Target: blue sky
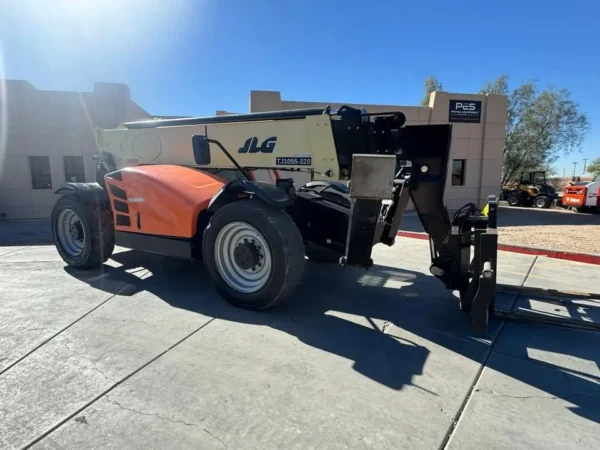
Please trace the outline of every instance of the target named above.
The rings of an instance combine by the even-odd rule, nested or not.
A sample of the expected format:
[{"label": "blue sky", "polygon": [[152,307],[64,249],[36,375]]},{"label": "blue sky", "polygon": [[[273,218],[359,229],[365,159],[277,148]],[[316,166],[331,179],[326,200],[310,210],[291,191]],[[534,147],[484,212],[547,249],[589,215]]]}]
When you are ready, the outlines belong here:
[{"label": "blue sky", "polygon": [[28,80],[39,89],[91,91],[94,81],[124,82],[130,86],[133,99],[154,115],[209,115],[220,109],[237,112],[247,112],[250,89],[280,90],[285,99],[414,105],[421,100],[423,79],[431,74],[439,78],[449,92],[476,92],[485,81],[507,72],[512,86],[531,79],[569,89],[593,125],[581,151],[560,159],[556,170],[571,173],[575,160],[580,173],[584,158],[600,157],[600,3],[592,1],[453,1],[431,0],[427,2],[388,1],[188,0],[37,0],[0,0],[0,55],[5,78]]}]

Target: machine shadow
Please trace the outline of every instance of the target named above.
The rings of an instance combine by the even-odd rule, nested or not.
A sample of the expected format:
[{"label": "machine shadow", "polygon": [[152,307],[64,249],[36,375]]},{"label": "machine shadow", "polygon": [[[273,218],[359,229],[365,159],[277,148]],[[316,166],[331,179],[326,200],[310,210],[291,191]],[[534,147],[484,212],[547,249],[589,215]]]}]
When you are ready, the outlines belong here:
[{"label": "machine shadow", "polygon": [[50,220],[34,219],[27,220],[6,220],[0,221],[0,246],[27,246],[52,245],[53,241],[50,223]]},{"label": "machine shadow", "polygon": [[[315,348],[353,361],[353,370],[396,391],[409,384],[435,395],[414,383],[414,377],[422,375],[426,360],[433,356],[429,349],[438,346],[476,362],[483,363],[500,325],[500,320],[492,319],[487,333],[477,333],[470,328],[468,316],[461,313],[454,298],[436,279],[418,272],[377,265],[368,271],[331,265],[321,265],[307,262],[304,281],[291,298],[266,311],[254,312],[230,306],[215,292],[201,264],[176,260],[134,251],[127,251],[113,255],[112,259],[123,266],[117,268],[105,265],[100,274],[64,267],[67,272],[98,289],[114,289],[115,283],[126,283],[131,289],[123,290],[119,295],[132,295],[141,291],[149,292],[174,307],[229,321],[269,327],[286,333]],[[572,396],[572,388],[576,387],[578,392],[594,392],[600,397],[599,380],[554,367],[563,373],[566,384],[549,382],[509,364],[490,358],[488,367],[577,405],[571,411],[591,420],[600,421],[600,406],[588,396]],[[600,365],[600,355],[572,345],[568,350],[572,356],[595,361]],[[565,352],[559,341],[547,340],[534,343],[547,351]],[[152,273],[142,279],[127,271],[142,266]],[[527,354],[527,342],[522,341],[518,352]]]}]

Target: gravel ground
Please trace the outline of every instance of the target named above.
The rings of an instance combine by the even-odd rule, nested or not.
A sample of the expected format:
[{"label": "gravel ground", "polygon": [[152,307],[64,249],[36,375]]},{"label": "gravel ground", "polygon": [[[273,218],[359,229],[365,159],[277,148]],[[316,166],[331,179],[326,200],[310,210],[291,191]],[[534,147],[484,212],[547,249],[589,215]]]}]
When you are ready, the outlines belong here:
[{"label": "gravel ground", "polygon": [[592,214],[576,213],[563,208],[554,208],[546,209],[501,207],[499,213],[499,240],[501,244],[514,245],[551,250],[600,255],[600,214]]},{"label": "gravel ground", "polygon": [[515,245],[536,248],[589,254],[600,255],[600,225],[545,225],[536,227],[528,226],[519,226],[503,227],[499,229],[499,240],[500,244]]},{"label": "gravel ground", "polygon": [[[513,245],[550,250],[600,255],[600,214],[591,214],[575,213],[562,208],[543,209],[511,207],[501,205],[498,212],[499,240],[501,244]],[[403,231],[424,232],[423,228],[415,212],[409,212],[406,216],[401,228]]]}]

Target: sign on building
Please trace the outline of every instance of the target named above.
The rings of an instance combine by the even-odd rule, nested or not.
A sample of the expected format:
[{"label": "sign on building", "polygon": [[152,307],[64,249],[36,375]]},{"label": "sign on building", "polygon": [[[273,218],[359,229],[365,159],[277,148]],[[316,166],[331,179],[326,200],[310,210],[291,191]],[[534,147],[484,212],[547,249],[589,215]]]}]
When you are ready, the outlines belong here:
[{"label": "sign on building", "polygon": [[465,100],[450,100],[449,107],[449,122],[478,123],[481,121],[481,109],[482,103],[481,101]]}]

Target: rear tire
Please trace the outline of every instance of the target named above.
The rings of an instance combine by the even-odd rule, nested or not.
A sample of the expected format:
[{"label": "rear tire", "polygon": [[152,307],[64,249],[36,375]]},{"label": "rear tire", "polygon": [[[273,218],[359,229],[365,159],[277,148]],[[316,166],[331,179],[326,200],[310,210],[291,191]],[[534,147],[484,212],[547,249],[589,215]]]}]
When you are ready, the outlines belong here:
[{"label": "rear tire", "polygon": [[52,233],[55,245],[63,260],[70,266],[85,269],[99,267],[112,255],[114,248],[114,230],[112,216],[108,206],[90,201],[84,203],[72,195],[65,195],[58,199],[52,211],[51,220]]},{"label": "rear tire", "polygon": [[551,202],[552,201],[550,197],[546,196],[539,196],[535,198],[534,202],[534,206],[539,209],[547,208],[550,206]]},{"label": "rear tire", "polygon": [[521,200],[518,194],[512,194],[508,197],[507,201],[509,205],[510,206],[515,207],[520,205],[521,204]]},{"label": "rear tire", "polygon": [[256,200],[240,200],[222,207],[212,216],[203,236],[203,258],[204,264],[219,293],[236,306],[254,310],[266,309],[290,295],[301,281],[305,263],[305,250],[300,232],[290,216],[283,211],[274,209]]}]

